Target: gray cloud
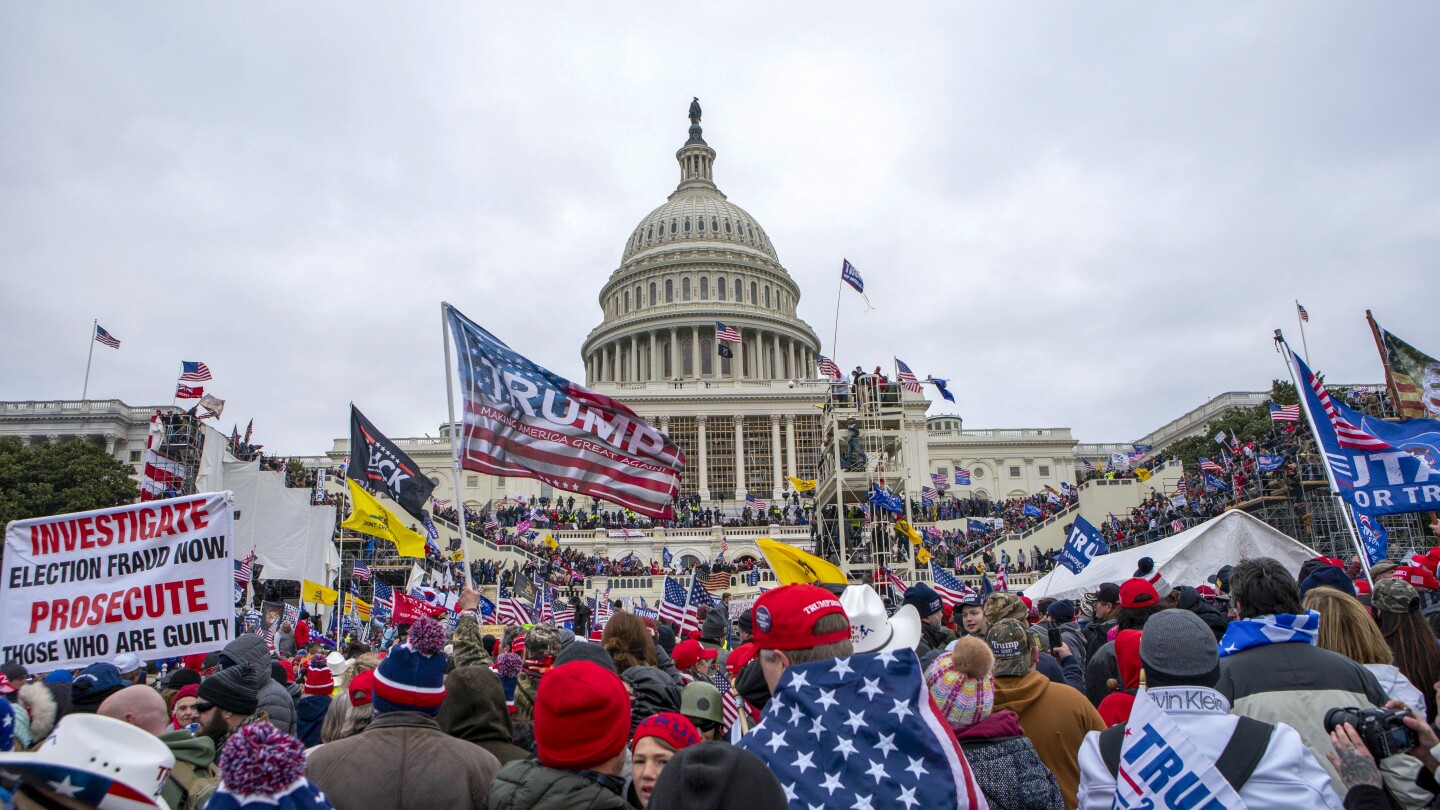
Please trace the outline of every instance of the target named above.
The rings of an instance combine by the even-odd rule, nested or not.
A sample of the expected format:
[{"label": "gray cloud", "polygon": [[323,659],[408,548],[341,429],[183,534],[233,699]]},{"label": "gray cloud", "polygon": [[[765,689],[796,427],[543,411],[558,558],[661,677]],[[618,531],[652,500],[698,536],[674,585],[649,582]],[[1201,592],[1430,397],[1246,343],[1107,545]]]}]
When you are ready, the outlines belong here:
[{"label": "gray cloud", "polygon": [[634,225],[673,188],[689,96],[701,96],[720,187],[763,222],[804,293],[800,312],[830,344],[839,260],[846,255],[865,272],[875,312],[844,296],[838,362],[888,365],[897,354],[920,372],[949,377],[969,426],[1072,426],[1084,441],[1130,440],[1223,390],[1262,388],[1285,371],[1268,344],[1274,326],[1295,334],[1294,299],[1308,306],[1311,356],[1334,380],[1375,381],[1381,375],[1362,310],[1422,347],[1440,353],[1432,312],[1440,287],[1430,266],[1440,242],[1437,9],[1427,3],[1065,7],[937,6],[883,15],[870,4],[740,4],[691,12],[669,7],[546,6],[542,11],[441,3],[409,8],[334,3],[233,9],[185,4],[11,4],[0,11],[0,398],[78,397],[92,317],[126,341],[119,353],[99,347],[90,393],[138,403],[163,402],[179,359],[205,359],[235,419],[256,418],[258,440],[281,452],[321,452],[343,432],[351,398],[391,434],[432,433],[445,416],[438,302],[448,300],[537,361],[580,378],[579,343],[601,317],[595,297]]}]

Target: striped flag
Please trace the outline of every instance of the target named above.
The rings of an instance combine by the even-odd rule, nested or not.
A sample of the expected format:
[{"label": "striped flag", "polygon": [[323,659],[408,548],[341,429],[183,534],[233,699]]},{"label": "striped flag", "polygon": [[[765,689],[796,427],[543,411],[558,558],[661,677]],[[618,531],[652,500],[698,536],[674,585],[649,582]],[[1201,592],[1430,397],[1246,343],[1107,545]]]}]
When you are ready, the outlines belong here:
[{"label": "striped flag", "polygon": [[204,390],[203,386],[189,386],[182,384],[177,384],[175,395],[176,399],[198,399],[204,396]]},{"label": "striped flag", "polygon": [[530,519],[526,518],[517,523],[516,527],[516,532],[518,535],[522,535],[529,531],[532,525]]},{"label": "striped flag", "polygon": [[357,560],[354,564],[352,570],[352,578],[356,580],[365,581],[370,581],[372,578],[372,574],[369,568],[361,561]]},{"label": "striped flag", "polygon": [[751,508],[762,512],[768,510],[768,505],[767,501],[757,498],[753,494],[747,493],[745,500],[746,505]]},{"label": "striped flag", "polygon": [[114,349],[119,349],[121,344],[120,340],[114,337],[101,326],[97,323],[95,326],[94,340]]},{"label": "striped flag", "polygon": [[1177,490],[1180,494],[1185,495],[1188,493],[1188,484],[1186,476],[1182,472],[1182,474],[1177,483]]},{"label": "striped flag", "polygon": [[882,566],[880,570],[884,581],[897,593],[903,596],[908,589],[908,585],[902,580],[892,571],[886,567]]},{"label": "striped flag", "polygon": [[1272,422],[1298,422],[1299,418],[1299,404],[1283,406],[1271,403],[1269,407],[1270,415]]},{"label": "striped flag", "polygon": [[923,388],[916,376],[907,364],[896,358],[897,374],[898,379],[903,385],[905,389],[914,393],[923,393]]},{"label": "striped flag", "polygon": [[1218,464],[1204,457],[1198,457],[1199,466],[1201,470],[1210,472],[1221,473],[1225,472],[1224,468]]},{"label": "striped flag", "polygon": [[512,588],[501,586],[499,590],[498,601],[496,607],[496,622],[503,624],[523,625],[532,623],[530,612],[523,600],[518,599]]},{"label": "striped flag", "polygon": [[1296,304],[1299,316],[1302,322],[1308,322],[1309,318],[1307,310],[1297,301]]},{"label": "striped flag", "polygon": [[934,589],[941,596],[944,603],[953,607],[966,595],[973,592],[970,588],[962,583],[955,575],[932,560],[930,564]]},{"label": "striped flag", "polygon": [[492,518],[487,518],[484,524],[484,531],[493,531],[499,528],[499,523]]},{"label": "striped flag", "polygon": [[740,333],[734,328],[717,321],[715,325],[717,341],[722,341],[736,343],[740,343],[742,339]]},{"label": "striped flag", "polygon": [[248,586],[252,580],[253,572],[253,563],[256,556],[253,549],[246,558],[242,560],[236,560],[234,564],[234,578],[237,585],[244,586]]},{"label": "striped flag", "polygon": [[205,363],[198,361],[182,361],[182,371],[178,380],[190,382],[201,382],[208,381],[212,379],[211,373]]},{"label": "striped flag", "polygon": [[1177,518],[1170,523],[1172,531],[1178,533],[1184,531],[1184,525],[1182,521]]},{"label": "striped flag", "polygon": [[920,487],[920,500],[934,503],[936,498],[940,497],[940,493],[933,487]]},{"label": "striped flag", "polygon": [[434,504],[435,508],[440,509],[448,507],[452,501],[449,499],[435,499]]},{"label": "striped flag", "polygon": [[1008,586],[1007,563],[1001,562],[998,567],[994,585],[995,590],[1002,591],[1008,591]]},{"label": "striped flag", "polygon": [[1348,421],[1336,407],[1323,383],[1292,351],[1292,355],[1306,383],[1316,395],[1326,416],[1334,428],[1340,448],[1367,451],[1376,451],[1392,449],[1392,445]]},{"label": "striped flag", "polygon": [[723,671],[718,671],[712,675],[711,681],[722,696],[722,709],[725,728],[731,728],[739,718],[740,709],[739,699]]},{"label": "striped flag", "polygon": [[724,591],[729,589],[731,581],[731,576],[730,572],[718,571],[712,573],[705,582],[704,586],[707,591]]},{"label": "striped flag", "polygon": [[967,468],[956,467],[955,472],[955,485],[966,486],[971,485],[971,470]]},{"label": "striped flag", "polygon": [[948,490],[950,484],[945,475],[937,472],[930,475],[935,488],[941,491]]},{"label": "striped flag", "polygon": [[659,606],[659,615],[661,619],[671,622],[678,626],[684,623],[687,607],[686,589],[672,577],[665,576],[663,586],[663,596]]},{"label": "striped flag", "polygon": [[843,375],[840,369],[833,360],[823,355],[817,355],[818,369],[822,376],[828,379],[842,379]]},{"label": "striped flag", "polygon": [[376,580],[373,587],[373,601],[375,605],[388,611],[392,608],[393,594],[393,589],[387,584]]}]

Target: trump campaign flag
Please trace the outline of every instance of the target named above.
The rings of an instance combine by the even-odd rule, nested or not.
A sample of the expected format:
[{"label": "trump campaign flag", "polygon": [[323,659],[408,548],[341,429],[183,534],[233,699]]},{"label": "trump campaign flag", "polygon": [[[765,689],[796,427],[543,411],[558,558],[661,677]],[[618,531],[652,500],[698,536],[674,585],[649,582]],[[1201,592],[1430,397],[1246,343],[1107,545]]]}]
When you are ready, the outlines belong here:
[{"label": "trump campaign flag", "polygon": [[0,656],[34,670],[75,669],[128,652],[148,660],[221,650],[234,636],[233,586],[234,582],[232,515],[229,493],[208,493],[111,508],[10,522],[6,528],[0,596]]},{"label": "trump campaign flag", "polygon": [[416,520],[425,520],[423,506],[436,486],[429,477],[421,474],[419,466],[405,453],[381,432],[352,403],[351,408],[350,461],[346,471],[346,475],[388,495]]},{"label": "trump campaign flag", "polygon": [[1069,535],[1057,559],[1059,563],[1078,575],[1096,556],[1104,554],[1108,551],[1108,546],[1100,532],[1082,517],[1077,515],[1073,524]]},{"label": "trump campaign flag", "polygon": [[[1149,692],[1142,687],[1136,695],[1123,737],[1113,808],[1204,808],[1208,810],[1243,810],[1246,806],[1238,794],[1216,767],[1216,762],[1203,754],[1187,734],[1163,711]],[[1163,699],[1176,701],[1183,706],[1188,688],[1162,689]]]},{"label": "trump campaign flag", "polygon": [[652,518],[667,519],[673,516],[672,504],[685,462],[684,454],[673,441],[620,402],[590,390],[531,362],[448,304],[444,307],[448,328],[457,353],[458,372],[464,406],[464,431],[460,459],[463,469],[495,475],[534,478],[555,487],[602,498]]}]

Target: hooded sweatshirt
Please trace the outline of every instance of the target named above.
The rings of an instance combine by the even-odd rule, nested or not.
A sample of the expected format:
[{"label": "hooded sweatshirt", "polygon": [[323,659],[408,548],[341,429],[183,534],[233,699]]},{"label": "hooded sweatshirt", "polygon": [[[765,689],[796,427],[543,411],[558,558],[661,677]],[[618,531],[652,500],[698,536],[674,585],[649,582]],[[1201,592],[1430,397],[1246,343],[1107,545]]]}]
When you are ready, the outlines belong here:
[{"label": "hooded sweatshirt", "polygon": [[1194,613],[1202,619],[1215,635],[1217,642],[1223,637],[1229,621],[1225,614],[1215,606],[1205,601],[1195,588],[1190,586],[1180,586],[1177,607]]},{"label": "hooded sweatshirt", "polygon": [[502,685],[497,675],[487,668],[470,666],[454,669],[445,679],[446,694],[437,717],[438,724],[446,734],[479,746],[494,755],[501,765],[528,757],[528,752],[512,744],[512,725]]},{"label": "hooded sweatshirt", "polygon": [[[197,736],[186,730],[175,730],[161,735],[157,738],[166,745],[175,757],[176,766],[164,783],[161,794],[169,807],[178,809],[186,806],[187,793],[181,782],[189,782],[193,779],[218,776],[211,770],[216,758],[215,742],[207,736]],[[218,785],[218,778],[214,778],[199,794],[212,793]],[[197,801],[190,803],[194,806],[204,806],[204,802],[197,797]]]},{"label": "hooded sweatshirt", "polygon": [[271,658],[264,638],[254,632],[241,635],[225,647],[221,654],[231,664],[250,663],[257,673],[261,685],[257,695],[259,703],[257,711],[264,712],[273,725],[290,735],[295,736],[297,732],[295,704],[286,688],[271,677]]},{"label": "hooded sweatshirt", "polygon": [[1077,755],[1087,732],[1103,730],[1105,726],[1099,715],[1083,694],[1068,685],[1056,684],[1033,670],[1022,676],[996,677],[994,709],[997,713],[1006,709],[1014,711],[1043,764],[1054,774],[1061,791],[1067,810],[1076,809],[1080,774]]}]

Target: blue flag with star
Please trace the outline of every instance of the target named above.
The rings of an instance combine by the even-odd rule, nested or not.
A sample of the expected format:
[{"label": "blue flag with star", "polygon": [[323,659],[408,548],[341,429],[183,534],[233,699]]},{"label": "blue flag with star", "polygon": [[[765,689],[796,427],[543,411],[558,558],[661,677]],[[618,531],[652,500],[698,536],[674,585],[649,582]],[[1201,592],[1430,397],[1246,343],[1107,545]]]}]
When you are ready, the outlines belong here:
[{"label": "blue flag with star", "polygon": [[909,649],[858,655],[791,666],[783,674],[759,724],[736,744],[761,758],[778,779],[792,810],[808,810],[813,807],[846,807],[861,810],[904,810],[985,807],[985,802],[962,751],[933,706],[918,657]]}]

